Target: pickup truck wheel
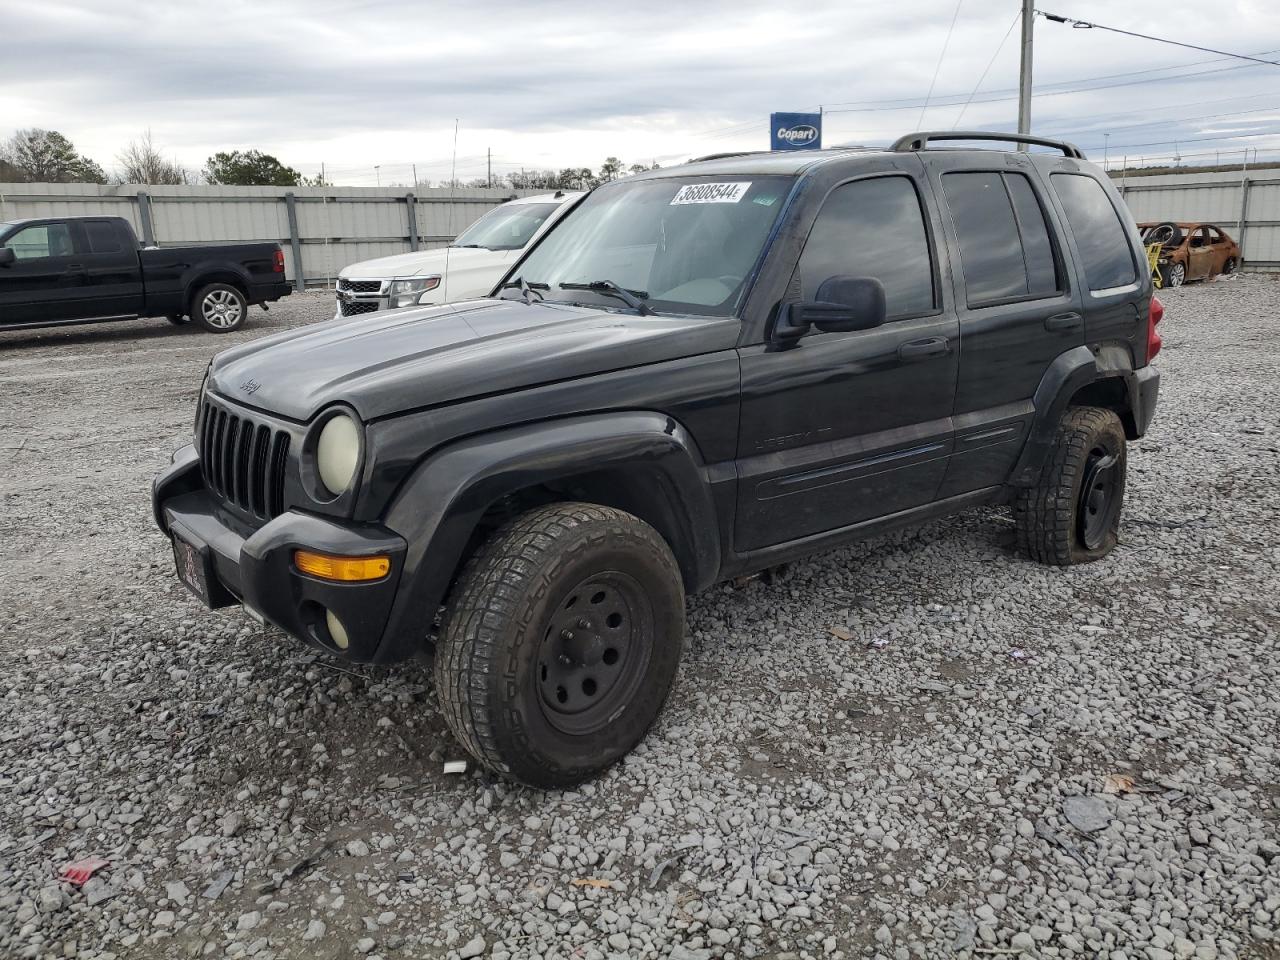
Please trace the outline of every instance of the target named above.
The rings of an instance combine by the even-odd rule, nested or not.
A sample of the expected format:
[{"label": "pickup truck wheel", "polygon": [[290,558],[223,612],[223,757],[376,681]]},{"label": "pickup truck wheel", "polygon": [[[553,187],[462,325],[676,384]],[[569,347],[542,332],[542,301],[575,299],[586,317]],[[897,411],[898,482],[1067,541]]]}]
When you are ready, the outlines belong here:
[{"label": "pickup truck wheel", "polygon": [[243,323],[247,314],[248,305],[244,294],[235,287],[224,283],[212,283],[199,290],[192,302],[192,315],[203,328],[213,333],[227,333],[238,329]]},{"label": "pickup truck wheel", "polygon": [[667,544],[649,525],[622,511],[585,503],[560,503],[526,512],[493,534],[464,568],[447,609],[436,653],[435,678],[445,722],[468,751],[486,768],[536,787],[554,788],[574,785],[614,763],[638,743],[658,715],[674,679],[683,647],[684,595],[680,570]]},{"label": "pickup truck wheel", "polygon": [[1060,423],[1053,453],[1035,486],[1020,489],[1013,504],[1019,545],[1031,558],[1052,565],[1068,565],[1093,561],[1107,555],[1116,546],[1126,478],[1126,444],[1123,426],[1115,412],[1095,407],[1070,408]]}]

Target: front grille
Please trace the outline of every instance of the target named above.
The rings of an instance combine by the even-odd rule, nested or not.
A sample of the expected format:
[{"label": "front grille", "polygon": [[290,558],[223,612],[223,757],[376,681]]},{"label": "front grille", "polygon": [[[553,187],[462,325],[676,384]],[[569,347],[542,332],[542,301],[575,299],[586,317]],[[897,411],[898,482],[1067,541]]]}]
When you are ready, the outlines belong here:
[{"label": "front grille", "polygon": [[199,457],[206,485],[219,496],[250,514],[268,521],[284,511],[284,478],[290,439],[290,434],[213,404],[207,397],[202,402],[198,422]]},{"label": "front grille", "polygon": [[348,317],[377,311],[379,308],[379,301],[339,301],[341,314],[344,317]]},{"label": "front grille", "polygon": [[338,280],[338,290],[356,293],[377,293],[381,291],[382,280],[355,280],[340,277]]}]

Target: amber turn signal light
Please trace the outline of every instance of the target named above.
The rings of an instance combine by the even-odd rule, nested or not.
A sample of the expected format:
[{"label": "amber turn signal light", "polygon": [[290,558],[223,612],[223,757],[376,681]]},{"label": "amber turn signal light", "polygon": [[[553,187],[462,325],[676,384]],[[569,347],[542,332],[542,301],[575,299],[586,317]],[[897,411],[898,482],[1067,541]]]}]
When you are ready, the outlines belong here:
[{"label": "amber turn signal light", "polygon": [[293,557],[295,566],[301,572],[325,580],[345,582],[379,580],[390,572],[390,557],[383,555],[360,557],[347,557],[322,554],[304,550],[295,550]]}]

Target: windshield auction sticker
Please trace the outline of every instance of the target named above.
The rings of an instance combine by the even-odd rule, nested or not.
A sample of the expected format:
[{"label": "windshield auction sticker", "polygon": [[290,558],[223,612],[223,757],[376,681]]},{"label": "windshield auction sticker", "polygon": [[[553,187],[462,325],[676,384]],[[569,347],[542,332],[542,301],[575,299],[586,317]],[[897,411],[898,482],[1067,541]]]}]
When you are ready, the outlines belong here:
[{"label": "windshield auction sticker", "polygon": [[737,203],[744,197],[751,185],[750,180],[741,182],[707,183],[688,184],[682,187],[670,202],[670,205],[710,203]]}]

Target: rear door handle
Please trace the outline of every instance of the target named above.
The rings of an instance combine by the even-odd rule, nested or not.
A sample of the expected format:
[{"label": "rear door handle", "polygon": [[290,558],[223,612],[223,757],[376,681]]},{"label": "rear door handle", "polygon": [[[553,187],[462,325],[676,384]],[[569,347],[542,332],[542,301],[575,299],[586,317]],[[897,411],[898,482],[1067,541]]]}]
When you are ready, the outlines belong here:
[{"label": "rear door handle", "polygon": [[902,343],[897,350],[897,356],[904,362],[918,361],[950,353],[949,339],[942,337],[935,337],[926,339]]},{"label": "rear door handle", "polygon": [[1043,324],[1045,329],[1049,331],[1064,331],[1077,329],[1081,327],[1083,323],[1082,315],[1072,312],[1052,316],[1045,319]]}]

